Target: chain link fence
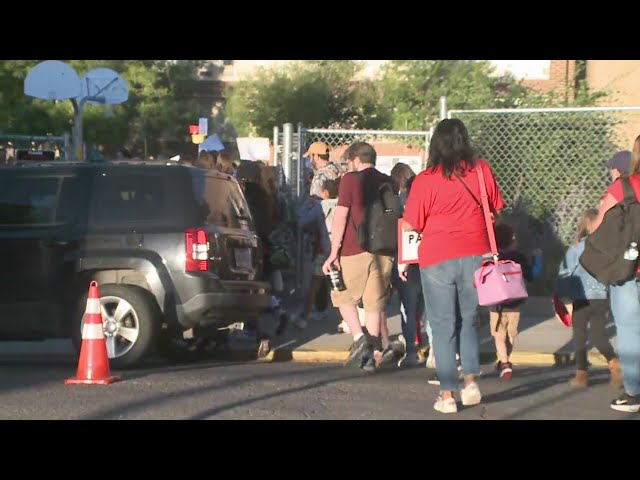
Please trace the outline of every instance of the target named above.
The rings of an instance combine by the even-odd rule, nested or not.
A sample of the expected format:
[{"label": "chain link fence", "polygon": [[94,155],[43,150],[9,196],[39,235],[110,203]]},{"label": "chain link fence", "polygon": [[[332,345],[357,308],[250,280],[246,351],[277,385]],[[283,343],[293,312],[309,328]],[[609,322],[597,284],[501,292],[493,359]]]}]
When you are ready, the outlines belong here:
[{"label": "chain link fence", "polygon": [[388,174],[395,164],[400,162],[409,164],[414,170],[416,174],[423,170],[426,163],[429,142],[431,135],[431,131],[401,131],[379,130],[350,130],[328,129],[303,129],[303,144],[309,145],[314,142],[323,142],[331,147],[330,161],[346,166],[342,157],[348,146],[357,141],[364,141],[373,145],[376,150],[378,158],[376,167],[381,171]]},{"label": "chain link fence", "polygon": [[516,228],[521,248],[526,252],[536,248],[542,248],[547,258],[546,287],[550,287],[565,249],[573,240],[578,218],[585,209],[598,207],[599,199],[611,181],[609,173],[603,165],[617,150],[630,149],[634,139],[640,132],[640,107],[551,109],[521,109],[450,111],[447,116],[461,119],[468,128],[477,152],[489,160],[506,203],[505,218]]}]

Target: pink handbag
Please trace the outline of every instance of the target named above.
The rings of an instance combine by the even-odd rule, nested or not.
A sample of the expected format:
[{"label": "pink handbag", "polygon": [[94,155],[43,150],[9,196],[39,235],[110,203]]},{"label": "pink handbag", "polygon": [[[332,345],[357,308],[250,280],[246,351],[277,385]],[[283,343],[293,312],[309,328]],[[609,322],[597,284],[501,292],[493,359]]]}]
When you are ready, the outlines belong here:
[{"label": "pink handbag", "polygon": [[491,248],[492,259],[483,261],[481,267],[474,273],[474,286],[476,287],[480,306],[493,306],[527,298],[528,295],[520,264],[509,260],[500,260],[497,248],[495,234],[482,167],[478,165],[476,170],[478,175],[482,201],[482,206]]}]

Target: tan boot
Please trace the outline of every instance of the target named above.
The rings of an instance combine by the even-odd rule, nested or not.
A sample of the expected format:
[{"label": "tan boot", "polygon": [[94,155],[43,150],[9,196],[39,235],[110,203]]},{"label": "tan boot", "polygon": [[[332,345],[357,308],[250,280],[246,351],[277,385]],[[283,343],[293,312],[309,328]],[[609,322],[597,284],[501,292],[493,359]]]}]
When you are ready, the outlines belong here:
[{"label": "tan boot", "polygon": [[619,359],[615,358],[608,362],[608,366],[610,371],[610,384],[614,387],[619,389],[623,389],[623,379],[620,367]]},{"label": "tan boot", "polygon": [[588,372],[585,370],[577,370],[574,378],[570,380],[569,385],[573,388],[588,388]]}]

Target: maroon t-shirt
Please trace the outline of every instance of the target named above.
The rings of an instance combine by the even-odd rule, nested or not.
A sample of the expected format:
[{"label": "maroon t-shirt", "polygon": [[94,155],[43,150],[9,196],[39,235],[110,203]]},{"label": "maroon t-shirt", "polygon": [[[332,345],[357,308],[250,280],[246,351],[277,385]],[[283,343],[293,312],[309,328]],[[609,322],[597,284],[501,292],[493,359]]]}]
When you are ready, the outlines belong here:
[{"label": "maroon t-shirt", "polygon": [[380,185],[385,182],[391,183],[391,178],[372,167],[359,172],[351,172],[346,174],[342,179],[340,183],[337,205],[349,208],[346,227],[341,250],[341,256],[351,256],[366,252],[360,246],[357,239],[357,229],[363,220],[365,204],[365,189],[372,192],[377,190]]}]

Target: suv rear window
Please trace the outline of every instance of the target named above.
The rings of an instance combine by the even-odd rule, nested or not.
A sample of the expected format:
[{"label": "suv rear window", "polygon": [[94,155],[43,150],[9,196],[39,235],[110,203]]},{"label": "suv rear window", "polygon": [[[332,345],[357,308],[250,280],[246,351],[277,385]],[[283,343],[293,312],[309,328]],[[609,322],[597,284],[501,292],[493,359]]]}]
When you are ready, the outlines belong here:
[{"label": "suv rear window", "polygon": [[73,197],[77,179],[73,177],[49,176],[0,176],[0,226],[43,226],[64,223],[73,221],[73,203],[66,200]]},{"label": "suv rear window", "polygon": [[211,176],[198,172],[193,172],[193,182],[195,199],[197,204],[201,209],[199,221],[202,223],[231,228],[250,228],[251,216],[246,202],[236,182]]},{"label": "suv rear window", "polygon": [[97,175],[93,192],[93,205],[91,219],[92,224],[108,224],[124,222],[156,221],[164,218],[165,212],[164,203],[166,198],[164,192],[164,178],[159,175],[126,175],[103,174]]}]

